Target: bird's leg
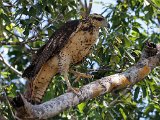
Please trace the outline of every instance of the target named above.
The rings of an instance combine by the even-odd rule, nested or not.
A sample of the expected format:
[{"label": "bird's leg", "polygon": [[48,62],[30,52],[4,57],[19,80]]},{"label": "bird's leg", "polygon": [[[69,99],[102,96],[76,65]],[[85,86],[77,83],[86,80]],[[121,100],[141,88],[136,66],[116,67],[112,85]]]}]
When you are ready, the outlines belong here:
[{"label": "bird's leg", "polygon": [[68,92],[71,91],[78,95],[79,90],[76,88],[74,88],[72,87],[70,82],[68,78],[68,74],[70,65],[70,58],[71,60],[70,55],[69,57],[67,52],[66,54],[64,50],[63,52],[60,52],[58,56],[59,61],[58,64],[59,68],[59,72],[63,75],[67,85],[67,90]]},{"label": "bird's leg", "polygon": [[69,71],[74,74],[76,76],[76,80],[75,78],[74,83],[79,81],[81,77],[82,78],[93,78],[95,76],[84,73],[79,72],[72,70]]},{"label": "bird's leg", "polygon": [[64,74],[63,72],[64,78],[66,82],[67,86],[67,92],[71,91],[78,95],[79,89],[78,88],[74,88],[72,87],[68,78],[68,72],[64,72]]}]

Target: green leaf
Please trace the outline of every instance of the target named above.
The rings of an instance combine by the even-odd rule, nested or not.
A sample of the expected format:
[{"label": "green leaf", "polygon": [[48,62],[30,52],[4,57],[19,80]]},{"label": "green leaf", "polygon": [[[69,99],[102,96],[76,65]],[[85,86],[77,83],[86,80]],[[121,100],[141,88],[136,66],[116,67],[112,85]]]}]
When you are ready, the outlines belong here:
[{"label": "green leaf", "polygon": [[1,75],[5,78],[9,78],[7,77],[11,74],[8,72],[2,72],[1,70]]},{"label": "green leaf", "polygon": [[125,113],[121,107],[120,109],[119,109],[123,117],[123,120],[126,120],[127,118],[126,114]]},{"label": "green leaf", "polygon": [[135,62],[135,58],[127,51],[125,51],[126,55],[129,59],[131,62]]},{"label": "green leaf", "polygon": [[160,0],[151,0],[159,7],[160,7]]},{"label": "green leaf", "polygon": [[86,105],[86,103],[84,102],[78,105],[78,110],[79,108],[80,113],[83,113],[83,110]]},{"label": "green leaf", "polygon": [[154,109],[154,104],[152,103],[150,103],[146,108],[144,112],[144,114],[146,114],[147,116],[148,113],[153,111]]}]

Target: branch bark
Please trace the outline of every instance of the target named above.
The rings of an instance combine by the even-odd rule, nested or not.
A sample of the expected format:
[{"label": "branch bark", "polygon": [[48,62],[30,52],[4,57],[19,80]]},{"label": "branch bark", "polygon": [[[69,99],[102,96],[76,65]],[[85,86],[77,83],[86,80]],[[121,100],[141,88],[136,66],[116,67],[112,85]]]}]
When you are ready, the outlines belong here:
[{"label": "branch bark", "polygon": [[58,97],[44,103],[37,105],[33,105],[26,100],[22,95],[18,96],[17,97],[17,98],[12,101],[14,104],[14,109],[15,107],[17,113],[16,116],[24,120],[40,119],[44,119],[52,117],[64,111],[65,110],[77,105],[84,101],[85,101],[112,91],[115,90],[121,89],[126,87],[129,85],[133,85],[142,80],[152,71],[155,67],[160,66],[160,43],[159,45],[155,45],[151,43],[147,43],[146,46],[142,52],[142,54],[141,58],[138,63],[124,72],[105,77],[90,83],[82,87],[79,92],[79,96],[71,92],[66,93]]}]

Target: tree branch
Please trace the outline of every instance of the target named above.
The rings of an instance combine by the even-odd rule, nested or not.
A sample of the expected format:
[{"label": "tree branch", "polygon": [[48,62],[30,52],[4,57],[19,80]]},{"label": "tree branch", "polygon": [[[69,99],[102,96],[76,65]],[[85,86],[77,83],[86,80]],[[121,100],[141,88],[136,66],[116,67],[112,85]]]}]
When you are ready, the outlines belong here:
[{"label": "tree branch", "polygon": [[44,103],[37,105],[33,105],[26,100],[22,95],[18,96],[17,98],[13,100],[14,106],[16,109],[16,114],[19,118],[27,120],[29,118],[36,119],[36,118],[40,119],[44,119],[52,117],[56,115],[57,115],[65,110],[77,105],[84,101],[88,100],[106,93],[112,92],[112,91],[124,88],[130,85],[133,85],[142,80],[151,72],[151,70],[158,66],[160,66],[160,43],[159,45],[155,45],[151,43],[147,43],[142,53],[142,57],[139,62],[124,72],[117,74],[111,75],[100,79],[90,83],[82,87],[79,92],[79,96],[71,92],[66,93],[58,97]]},{"label": "tree branch", "polygon": [[3,40],[3,41],[0,42],[0,45],[21,45],[25,43],[21,42],[8,42]]},{"label": "tree branch", "polygon": [[88,9],[88,13],[87,14],[89,15],[91,11],[92,7],[93,0],[90,0]]},{"label": "tree branch", "polygon": [[[29,38],[26,40],[22,37],[18,36],[16,37],[19,37],[23,39],[23,41],[21,42],[9,42],[4,40],[0,41],[0,45],[24,45],[28,43],[35,42],[37,40],[38,36],[38,34],[35,36],[33,36]],[[11,33],[11,32],[10,31],[10,33]],[[12,32],[12,34],[13,34],[13,33]]]},{"label": "tree branch", "polygon": [[6,90],[3,90],[5,99],[9,108],[10,111],[12,116],[14,119],[15,120],[17,120],[15,118],[17,117],[15,116],[14,115],[14,114],[11,108],[11,105],[9,101],[9,99],[11,98],[7,97]]},{"label": "tree branch", "polygon": [[[85,11],[86,15],[87,15],[88,9],[87,0],[84,0],[85,9],[84,7]],[[85,17],[86,17],[86,16],[85,15]]]},{"label": "tree branch", "polygon": [[22,73],[9,64],[3,57],[0,53],[0,61],[1,61],[14,72],[18,75],[21,76],[22,76]]}]

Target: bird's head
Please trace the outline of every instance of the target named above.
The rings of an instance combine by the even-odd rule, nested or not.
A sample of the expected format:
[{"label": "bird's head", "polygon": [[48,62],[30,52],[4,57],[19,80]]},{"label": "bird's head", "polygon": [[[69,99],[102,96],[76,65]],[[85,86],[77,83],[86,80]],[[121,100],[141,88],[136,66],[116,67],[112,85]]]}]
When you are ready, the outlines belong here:
[{"label": "bird's head", "polygon": [[104,27],[108,28],[109,26],[108,22],[106,20],[102,15],[94,13],[94,14],[89,15],[89,19],[90,19],[92,24],[94,25],[92,26],[99,27]]}]

